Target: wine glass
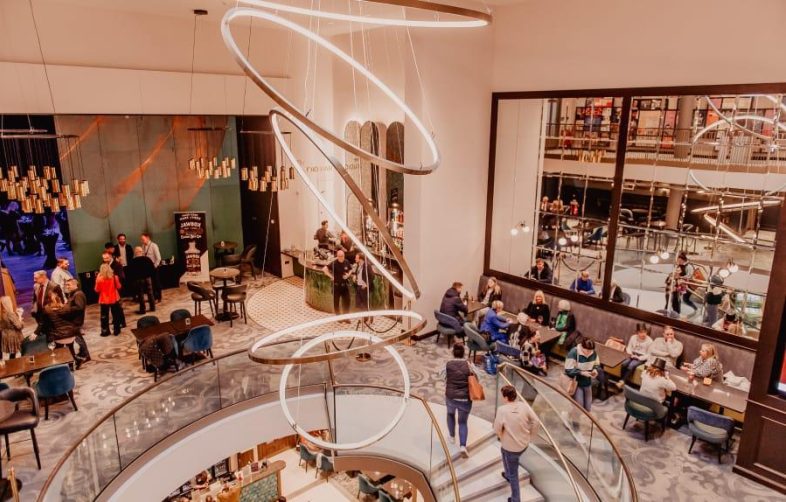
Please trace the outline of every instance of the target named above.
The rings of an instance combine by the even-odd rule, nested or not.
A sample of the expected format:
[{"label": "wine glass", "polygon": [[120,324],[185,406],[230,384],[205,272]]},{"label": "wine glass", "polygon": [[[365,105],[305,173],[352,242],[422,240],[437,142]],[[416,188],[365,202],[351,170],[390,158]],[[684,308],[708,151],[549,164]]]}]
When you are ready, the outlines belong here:
[{"label": "wine glass", "polygon": [[54,359],[55,356],[55,352],[54,351],[56,347],[56,345],[54,342],[50,342],[48,345],[49,350],[51,351],[51,355]]}]

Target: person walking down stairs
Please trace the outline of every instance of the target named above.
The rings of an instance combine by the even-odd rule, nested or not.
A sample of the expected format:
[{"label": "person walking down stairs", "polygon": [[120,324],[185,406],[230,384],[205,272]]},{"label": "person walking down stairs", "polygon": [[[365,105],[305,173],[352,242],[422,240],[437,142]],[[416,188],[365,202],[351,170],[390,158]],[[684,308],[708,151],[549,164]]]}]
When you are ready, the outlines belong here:
[{"label": "person walking down stairs", "polygon": [[520,502],[519,460],[521,456],[528,447],[532,437],[537,433],[538,425],[538,417],[529,405],[523,400],[517,400],[517,391],[512,385],[506,385],[501,388],[501,393],[504,399],[504,403],[498,410],[493,426],[494,431],[500,439],[502,460],[504,471],[501,475],[510,483],[511,495],[507,500],[511,502]]}]

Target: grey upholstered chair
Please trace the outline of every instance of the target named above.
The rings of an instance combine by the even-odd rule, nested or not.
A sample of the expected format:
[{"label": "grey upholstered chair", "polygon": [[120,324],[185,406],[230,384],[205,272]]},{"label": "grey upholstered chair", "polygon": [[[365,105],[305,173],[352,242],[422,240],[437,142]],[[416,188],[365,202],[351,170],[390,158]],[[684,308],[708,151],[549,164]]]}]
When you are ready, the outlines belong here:
[{"label": "grey upholstered chair", "polygon": [[698,439],[718,446],[718,461],[722,464],[722,455],[724,451],[728,452],[730,449],[732,436],[734,428],[734,420],[728,417],[710,412],[694,406],[689,406],[687,416],[688,426],[692,436],[692,440],[689,449],[690,454],[695,442]]},{"label": "grey upholstered chair", "polygon": [[665,430],[665,423],[668,413],[668,408],[660,402],[645,395],[630,386],[626,385],[624,388],[626,417],[622,427],[624,430],[631,415],[638,421],[644,422],[645,428],[645,441],[649,440],[649,426],[650,422],[656,422],[661,423],[664,432]]},{"label": "grey upholstered chair", "polygon": [[467,346],[470,360],[474,362],[473,352],[476,356],[477,351],[485,352],[487,353],[493,351],[492,347],[485,339],[479,331],[475,323],[466,322],[463,327],[467,342]]},{"label": "grey upholstered chair", "polygon": [[451,346],[454,337],[464,337],[464,331],[458,320],[453,317],[435,310],[434,314],[438,324],[437,324],[436,328],[438,335],[435,343],[439,344],[439,339],[441,335],[445,335],[449,347]]}]

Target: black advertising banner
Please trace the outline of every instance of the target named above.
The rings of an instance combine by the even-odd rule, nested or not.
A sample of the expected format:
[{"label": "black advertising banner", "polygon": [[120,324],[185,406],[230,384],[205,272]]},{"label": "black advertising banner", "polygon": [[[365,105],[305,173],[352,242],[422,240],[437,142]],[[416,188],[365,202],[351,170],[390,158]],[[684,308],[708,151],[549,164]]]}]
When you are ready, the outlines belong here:
[{"label": "black advertising banner", "polygon": [[185,271],[180,280],[181,283],[192,281],[202,282],[209,281],[209,270],[206,219],[206,212],[190,211],[186,212],[174,212],[179,261],[184,264]]}]

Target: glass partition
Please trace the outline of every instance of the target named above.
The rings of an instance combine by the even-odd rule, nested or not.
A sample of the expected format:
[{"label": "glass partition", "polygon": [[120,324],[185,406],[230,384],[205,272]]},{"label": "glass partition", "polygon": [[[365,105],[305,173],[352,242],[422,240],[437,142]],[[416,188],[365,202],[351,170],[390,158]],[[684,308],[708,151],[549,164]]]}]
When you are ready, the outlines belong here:
[{"label": "glass partition", "polygon": [[700,95],[696,96],[645,96],[632,98],[630,124],[625,157],[619,227],[613,277],[621,293],[615,299],[639,308],[746,337],[758,338],[773,259],[776,230],[786,178],[780,171],[786,156],[781,147],[786,145],[783,125],[778,122],[785,105],[782,96]]}]

